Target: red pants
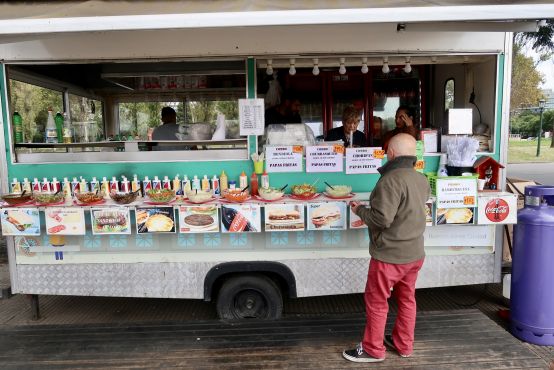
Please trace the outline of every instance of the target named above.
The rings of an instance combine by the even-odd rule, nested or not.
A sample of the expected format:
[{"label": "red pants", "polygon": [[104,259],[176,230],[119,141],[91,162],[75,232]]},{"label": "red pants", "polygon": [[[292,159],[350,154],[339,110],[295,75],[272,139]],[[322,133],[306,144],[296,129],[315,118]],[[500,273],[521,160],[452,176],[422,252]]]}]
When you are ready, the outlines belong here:
[{"label": "red pants", "polygon": [[405,264],[393,264],[371,259],[369,266],[364,298],[366,306],[367,321],[362,342],[363,348],[370,356],[377,358],[385,358],[384,334],[388,311],[388,299],[391,294],[391,288],[397,301],[398,311],[392,334],[395,346],[399,353],[408,355],[413,352],[414,335],[416,316],[415,286],[418,273],[423,264],[424,259]]}]

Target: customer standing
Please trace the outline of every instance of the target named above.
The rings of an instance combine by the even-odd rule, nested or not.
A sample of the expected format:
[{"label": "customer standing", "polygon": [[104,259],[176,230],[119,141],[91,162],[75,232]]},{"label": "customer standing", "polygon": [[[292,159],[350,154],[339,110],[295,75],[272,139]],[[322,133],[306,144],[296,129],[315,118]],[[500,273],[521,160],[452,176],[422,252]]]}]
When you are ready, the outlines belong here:
[{"label": "customer standing", "polygon": [[[379,362],[385,359],[385,351],[384,341],[404,358],[412,355],[416,315],[415,286],[418,273],[422,266],[425,257],[423,234],[426,222],[425,204],[430,194],[429,185],[425,177],[414,169],[416,161],[416,141],[410,134],[400,133],[390,139],[387,152],[388,162],[379,169],[381,176],[370,196],[370,208],[365,207],[356,202],[351,202],[352,211],[359,216],[368,226],[371,238],[369,250],[371,257],[364,296],[366,307],[367,320],[363,339],[355,349],[343,351],[343,357],[353,362]],[[391,336],[384,335],[388,311],[388,299],[392,293],[398,304],[398,314]]]}]

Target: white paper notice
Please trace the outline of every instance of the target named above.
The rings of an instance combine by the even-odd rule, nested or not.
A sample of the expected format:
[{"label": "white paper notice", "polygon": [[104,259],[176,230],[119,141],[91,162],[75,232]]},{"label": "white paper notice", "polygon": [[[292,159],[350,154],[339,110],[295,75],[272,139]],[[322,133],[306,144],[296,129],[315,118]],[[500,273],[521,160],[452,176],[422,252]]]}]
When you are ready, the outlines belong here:
[{"label": "white paper notice", "polygon": [[322,146],[310,146],[306,147],[306,172],[343,172],[344,145],[324,145]]},{"label": "white paper notice", "polygon": [[377,169],[382,166],[382,161],[384,154],[380,147],[364,147],[360,148],[346,148],[346,174],[365,174],[378,173]]},{"label": "white paper notice", "polygon": [[266,146],[266,170],[268,173],[283,172],[303,172],[303,165],[302,161],[303,157],[303,146]]},{"label": "white paper notice", "polygon": [[453,179],[446,178],[436,179],[436,190],[437,204],[436,208],[452,208],[473,207],[477,207],[477,182],[475,178],[451,178]]},{"label": "white paper notice", "polygon": [[241,136],[256,135],[263,135],[265,127],[264,106],[264,99],[239,99],[239,112],[240,134]]},{"label": "white paper notice", "polygon": [[458,109],[448,109],[448,134],[452,135],[461,134],[466,134],[471,135],[473,130],[472,127],[473,110],[470,108],[462,108]]}]

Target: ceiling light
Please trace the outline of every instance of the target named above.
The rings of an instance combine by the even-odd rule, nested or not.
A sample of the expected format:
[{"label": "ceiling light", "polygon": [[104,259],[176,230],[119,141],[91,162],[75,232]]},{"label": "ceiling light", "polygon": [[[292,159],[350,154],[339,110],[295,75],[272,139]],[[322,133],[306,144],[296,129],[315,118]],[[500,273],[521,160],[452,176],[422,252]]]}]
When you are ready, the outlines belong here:
[{"label": "ceiling light", "polygon": [[436,56],[432,56],[431,58],[431,62],[433,63],[437,63],[437,57]]},{"label": "ceiling light", "polygon": [[345,58],[341,58],[339,59],[340,63],[339,74],[341,74],[342,75],[346,73],[345,62]]},{"label": "ceiling light", "polygon": [[361,71],[363,74],[367,74],[369,70],[368,68],[367,61],[367,57],[363,57],[362,60],[362,64]]},{"label": "ceiling light", "polygon": [[314,65],[312,71],[313,75],[318,76],[320,72],[318,65],[318,58],[314,58],[313,61]]},{"label": "ceiling light", "polygon": [[382,72],[383,74],[387,74],[391,71],[390,70],[388,63],[388,57],[384,57],[383,60]]},{"label": "ceiling light", "polygon": [[404,72],[408,74],[411,73],[412,69],[410,60],[412,59],[410,57],[406,57],[405,67],[403,68]]},{"label": "ceiling light", "polygon": [[267,75],[271,75],[273,74],[272,59],[268,59],[267,62],[266,73]]},{"label": "ceiling light", "polygon": [[290,59],[290,63],[289,74],[291,75],[295,75],[296,73],[295,63],[295,59],[293,58]]},{"label": "ceiling light", "polygon": [[463,62],[464,64],[468,63],[469,59],[469,57],[468,56],[464,56],[463,58]]}]

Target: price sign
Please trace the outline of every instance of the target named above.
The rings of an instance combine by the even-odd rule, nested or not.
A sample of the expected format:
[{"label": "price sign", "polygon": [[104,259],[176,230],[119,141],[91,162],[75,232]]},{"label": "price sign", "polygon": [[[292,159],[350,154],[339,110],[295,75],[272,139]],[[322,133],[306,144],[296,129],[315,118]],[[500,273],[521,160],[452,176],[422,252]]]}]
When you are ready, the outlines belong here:
[{"label": "price sign", "polygon": [[303,172],[302,153],[302,146],[268,146],[266,149],[266,170],[268,173],[285,172]]},{"label": "price sign", "polygon": [[373,155],[375,159],[384,159],[385,151],[383,149],[377,148],[379,149],[372,148],[370,149],[373,149]]},{"label": "price sign", "polygon": [[477,182],[475,178],[442,178],[436,180],[437,208],[452,208],[475,207],[477,206]]},{"label": "price sign", "polygon": [[239,116],[240,134],[241,136],[254,135],[263,135],[265,127],[264,106],[264,99],[239,99]]},{"label": "price sign", "polygon": [[346,174],[361,174],[378,173],[377,169],[382,166],[382,157],[381,152],[385,152],[377,148],[364,147],[362,148],[346,148]]},{"label": "price sign", "polygon": [[344,146],[340,145],[324,145],[320,146],[312,146],[306,147],[306,172],[342,172],[343,170]]}]

